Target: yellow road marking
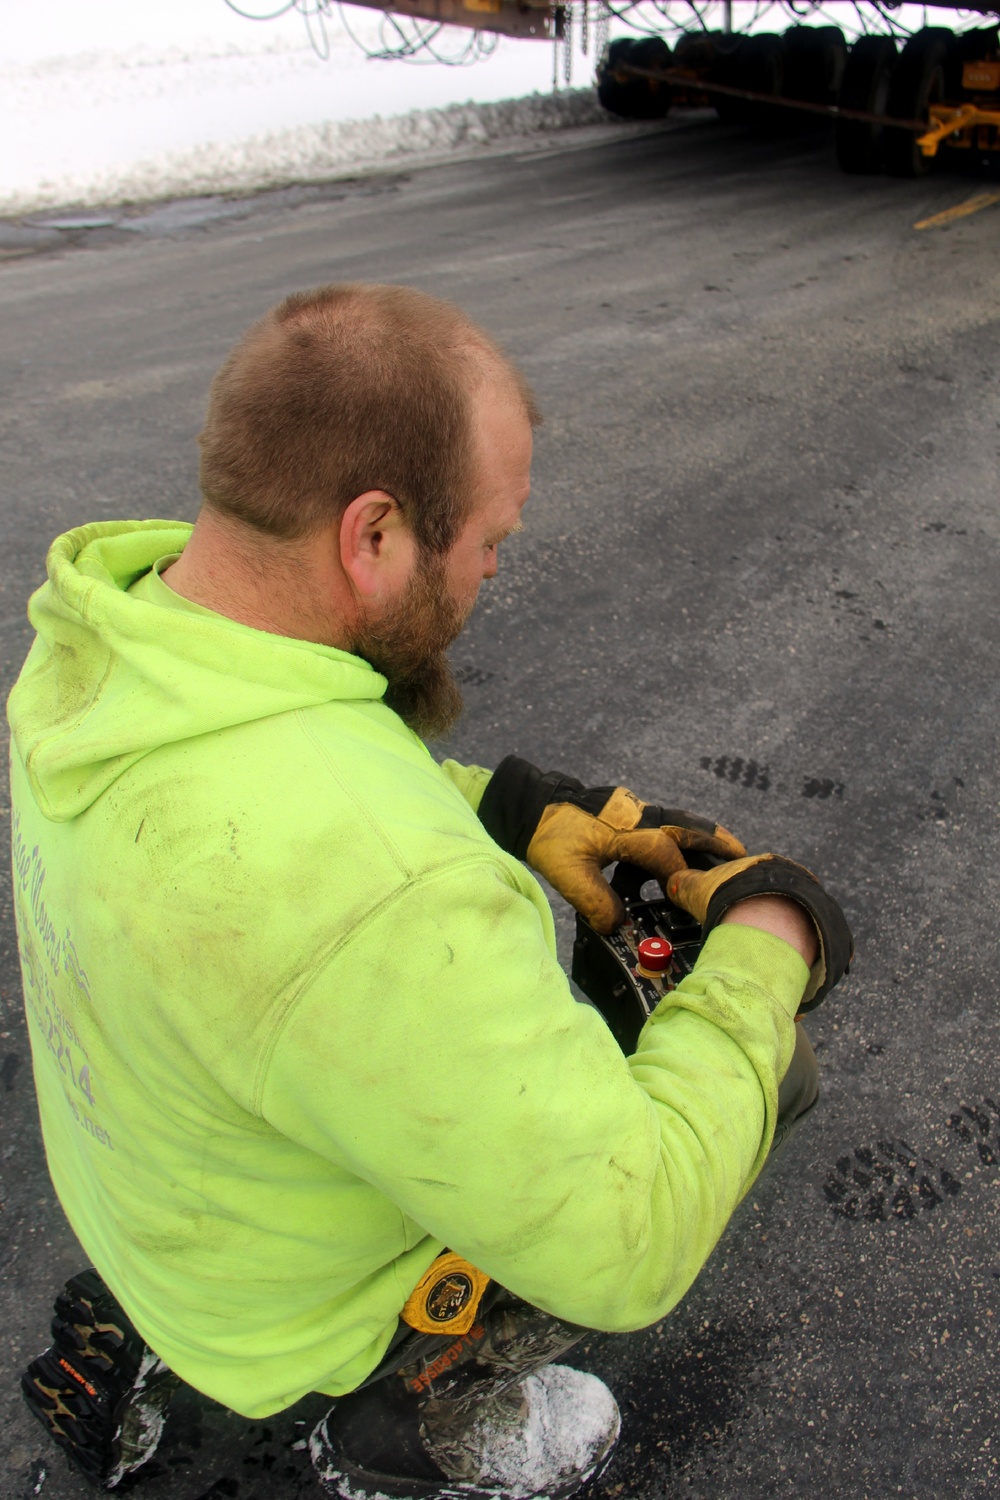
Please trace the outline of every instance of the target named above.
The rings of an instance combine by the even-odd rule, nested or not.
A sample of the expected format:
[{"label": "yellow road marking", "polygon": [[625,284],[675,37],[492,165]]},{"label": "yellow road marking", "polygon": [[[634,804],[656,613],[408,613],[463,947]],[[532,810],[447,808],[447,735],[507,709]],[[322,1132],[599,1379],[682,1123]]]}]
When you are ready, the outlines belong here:
[{"label": "yellow road marking", "polygon": [[1000,203],[1000,193],[981,193],[970,198],[964,202],[918,222],[913,226],[916,231],[945,225],[994,205]]}]

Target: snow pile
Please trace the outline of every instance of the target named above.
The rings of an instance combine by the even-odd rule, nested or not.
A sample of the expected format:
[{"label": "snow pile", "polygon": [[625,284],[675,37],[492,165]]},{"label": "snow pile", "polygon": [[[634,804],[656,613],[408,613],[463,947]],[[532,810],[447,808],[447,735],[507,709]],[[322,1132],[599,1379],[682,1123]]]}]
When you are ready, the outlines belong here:
[{"label": "snow pile", "polygon": [[51,179],[0,197],[0,212],[9,215],[72,203],[84,206],[221,192],[245,192],[294,182],[327,180],[352,171],[483,147],[497,141],[608,121],[591,88],[490,103],[471,103],[414,111],[394,117],[309,124],[231,142],[209,143],[81,176]]}]

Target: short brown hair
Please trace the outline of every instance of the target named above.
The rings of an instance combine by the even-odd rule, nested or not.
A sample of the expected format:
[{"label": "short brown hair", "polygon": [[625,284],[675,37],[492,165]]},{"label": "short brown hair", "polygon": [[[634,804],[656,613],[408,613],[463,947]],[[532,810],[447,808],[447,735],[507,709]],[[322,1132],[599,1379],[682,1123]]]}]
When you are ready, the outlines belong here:
[{"label": "short brown hair", "polygon": [[533,426],[541,419],[533,395],[523,377],[486,334],[453,305],[403,286],[343,283],[291,295],[254,325],[234,348],[213,380],[201,444],[200,482],[206,503],[264,532],[287,538],[302,537],[336,516],[360,493],[380,489],[394,496],[420,545],[435,553],[449,549],[472,502],[473,459],[472,395],[492,376],[520,399]]}]

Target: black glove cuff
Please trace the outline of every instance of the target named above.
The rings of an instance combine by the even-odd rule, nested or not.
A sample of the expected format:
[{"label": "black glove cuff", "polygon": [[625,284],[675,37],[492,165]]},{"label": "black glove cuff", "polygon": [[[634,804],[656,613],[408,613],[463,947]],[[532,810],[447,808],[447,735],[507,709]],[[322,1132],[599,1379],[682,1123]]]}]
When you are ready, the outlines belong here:
[{"label": "black glove cuff", "polygon": [[664,827],[676,827],[715,836],[718,832],[718,825],[708,819],[681,809],[667,808],[647,803],[637,826],[642,830]]},{"label": "black glove cuff", "polygon": [[543,773],[531,763],[512,755],[505,758],[495,770],[481,800],[478,816],[489,835],[506,852],[523,861],[544,809],[552,802],[569,802],[591,812],[600,812],[613,788],[588,789],[579,781],[560,772]]},{"label": "black glove cuff", "polygon": [[854,952],[853,937],[840,906],[804,867],[777,855],[754,864],[720,885],[710,900],[702,932],[703,940],[719,922],[726,911],[740,900],[761,895],[778,895],[794,900],[808,912],[815,926],[820,944],[824,972],[817,988],[799,1007],[802,1012],[813,1010],[848,971]]}]

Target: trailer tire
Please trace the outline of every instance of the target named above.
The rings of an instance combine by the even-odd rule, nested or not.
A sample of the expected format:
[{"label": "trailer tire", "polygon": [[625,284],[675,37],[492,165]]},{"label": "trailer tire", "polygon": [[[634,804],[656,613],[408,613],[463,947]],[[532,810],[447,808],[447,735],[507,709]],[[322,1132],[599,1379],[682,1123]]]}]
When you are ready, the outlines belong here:
[{"label": "trailer tire", "polygon": [[[709,80],[730,87],[744,87],[741,71],[741,55],[746,39],[743,35],[728,33],[720,36],[714,49]],[[726,95],[709,95],[721,122],[725,124],[746,124],[748,101]]]},{"label": "trailer tire", "polygon": [[[945,99],[945,72],[953,40],[952,33],[944,28],[926,27],[909,38],[900,55],[890,84],[887,113],[898,118],[929,120],[929,106]],[[911,131],[887,127],[884,133],[884,157],[886,169],[891,175],[908,178],[922,177],[932,170],[935,158],[925,156],[917,145],[917,136]]]},{"label": "trailer tire", "polygon": [[[633,40],[629,61],[636,66],[652,70],[669,69],[672,59],[672,52],[663,37],[651,36]],[[665,117],[670,107],[672,94],[669,84],[649,79],[641,79],[636,82],[642,85],[641,102],[641,112],[633,117],[644,119],[659,119]]]},{"label": "trailer tire", "polygon": [[645,78],[631,77],[618,78],[617,69],[623,63],[651,69],[667,69],[671,62],[670,48],[661,37],[651,36],[642,38],[618,38],[611,42],[597,72],[597,91],[600,104],[611,113],[626,119],[650,120],[663,118],[671,105],[671,89],[667,83]]},{"label": "trailer tire", "polygon": [[817,104],[833,105],[836,101],[846,67],[847,45],[843,31],[836,26],[813,27],[795,24],[784,32],[786,56],[784,90],[787,97]]},{"label": "trailer tire", "polygon": [[599,104],[608,112],[627,118],[627,107],[634,81],[629,78],[617,79],[616,72],[618,65],[625,62],[632,45],[632,38],[617,38],[610,42],[598,64],[596,80]]},{"label": "trailer tire", "polygon": [[689,69],[696,72],[710,72],[713,65],[717,47],[723,33],[716,31],[700,31],[682,34],[677,40],[673,52],[673,64],[674,68]]},{"label": "trailer tire", "polygon": [[[849,54],[837,102],[840,107],[860,110],[883,115],[887,113],[890,87],[897,56],[896,41],[888,35],[868,35],[857,38]],[[836,160],[843,171],[854,174],[875,174],[883,169],[884,129],[881,125],[838,118],[835,128]]]},{"label": "trailer tire", "polygon": [[[761,94],[778,97],[784,93],[786,54],[784,39],[776,33],[758,33],[750,36],[740,36],[731,51],[719,46],[712,80],[730,87],[746,89]],[[784,121],[787,112],[779,107],[774,108],[758,100],[747,100],[731,96],[718,95],[714,103],[720,119],[726,123],[737,123],[755,126],[770,126]]]}]

